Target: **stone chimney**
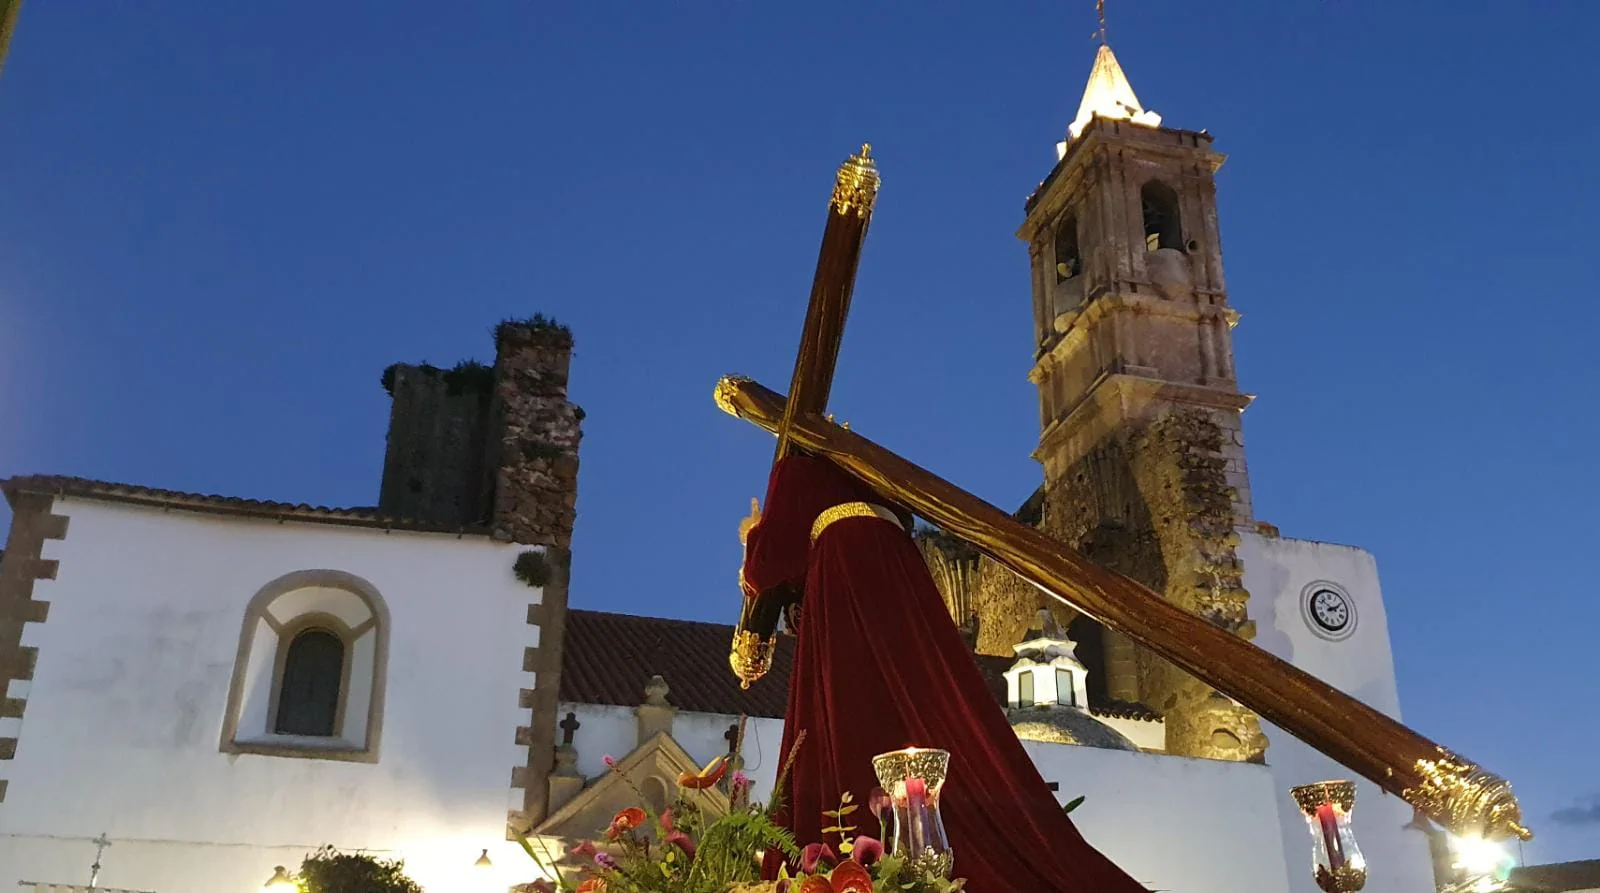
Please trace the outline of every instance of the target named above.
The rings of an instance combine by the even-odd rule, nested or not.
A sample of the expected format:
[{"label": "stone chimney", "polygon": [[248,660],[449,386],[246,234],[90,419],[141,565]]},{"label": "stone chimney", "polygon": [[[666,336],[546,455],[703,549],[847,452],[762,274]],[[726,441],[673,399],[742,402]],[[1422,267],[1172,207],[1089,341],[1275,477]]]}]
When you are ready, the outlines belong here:
[{"label": "stone chimney", "polygon": [[497,356],[494,371],[494,391],[490,413],[491,430],[497,432],[487,445],[494,474],[492,482],[493,528],[495,537],[523,544],[569,548],[575,519],[581,410],[566,399],[573,338],[566,328],[537,315],[528,321],[502,323],[495,330]]}]

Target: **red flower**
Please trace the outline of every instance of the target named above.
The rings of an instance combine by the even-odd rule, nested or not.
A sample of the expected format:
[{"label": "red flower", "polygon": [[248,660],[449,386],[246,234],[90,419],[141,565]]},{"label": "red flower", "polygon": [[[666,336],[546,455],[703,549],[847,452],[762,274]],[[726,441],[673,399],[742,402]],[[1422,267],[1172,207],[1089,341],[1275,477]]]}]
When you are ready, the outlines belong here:
[{"label": "red flower", "polygon": [[884,845],[879,840],[862,835],[854,838],[851,856],[854,861],[864,866],[871,866],[884,856]]},{"label": "red flower", "polygon": [[847,861],[836,867],[831,874],[830,879],[832,893],[873,893],[873,883],[869,872],[857,862]]},{"label": "red flower", "polygon": [[833,893],[833,888],[829,880],[819,875],[812,875],[801,882],[795,893]]},{"label": "red flower", "polygon": [[817,871],[820,863],[825,860],[830,864],[837,862],[837,857],[829,846],[824,843],[814,843],[806,846],[802,851],[800,867],[803,874],[811,874]]},{"label": "red flower", "polygon": [[693,859],[696,849],[696,844],[688,835],[681,831],[673,830],[664,837],[664,843],[678,846],[688,858]]},{"label": "red flower", "polygon": [[606,881],[602,878],[596,877],[592,877],[581,883],[577,888],[576,893],[604,893],[607,889]]},{"label": "red flower", "polygon": [[615,840],[643,824],[647,817],[643,809],[636,807],[630,807],[620,811],[614,817],[607,832],[607,839]]}]

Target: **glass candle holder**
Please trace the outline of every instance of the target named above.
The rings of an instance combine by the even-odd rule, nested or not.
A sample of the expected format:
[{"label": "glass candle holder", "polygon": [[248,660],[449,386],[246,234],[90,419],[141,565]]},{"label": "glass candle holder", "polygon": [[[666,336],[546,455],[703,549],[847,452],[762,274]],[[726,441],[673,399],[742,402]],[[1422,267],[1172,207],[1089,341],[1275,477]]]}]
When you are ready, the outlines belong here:
[{"label": "glass candle holder", "polygon": [[948,770],[949,752],[935,749],[909,748],[874,756],[873,767],[881,786],[891,800],[891,818],[884,822],[883,834],[886,852],[899,856],[916,872],[946,878],[951,877],[954,857],[941,819],[940,798]]},{"label": "glass candle holder", "polygon": [[1305,816],[1313,839],[1312,864],[1313,875],[1319,888],[1326,893],[1353,893],[1364,888],[1366,877],[1365,861],[1358,848],[1351,825],[1351,818],[1355,801],[1355,785],[1348,781],[1325,781],[1291,788],[1291,795]]}]

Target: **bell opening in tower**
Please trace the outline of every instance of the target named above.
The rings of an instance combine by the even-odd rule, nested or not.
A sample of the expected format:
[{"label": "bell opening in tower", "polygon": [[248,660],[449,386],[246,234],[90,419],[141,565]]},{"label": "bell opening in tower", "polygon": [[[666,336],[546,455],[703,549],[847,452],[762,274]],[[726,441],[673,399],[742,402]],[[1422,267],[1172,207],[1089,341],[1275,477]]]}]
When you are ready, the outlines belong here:
[{"label": "bell opening in tower", "polygon": [[1152,180],[1144,185],[1141,191],[1141,198],[1146,248],[1149,252],[1167,248],[1182,251],[1184,247],[1178,197],[1173,188],[1158,180]]},{"label": "bell opening in tower", "polygon": [[1076,218],[1069,214],[1059,223],[1055,236],[1055,256],[1057,283],[1074,278],[1082,272],[1082,263],[1079,249]]}]

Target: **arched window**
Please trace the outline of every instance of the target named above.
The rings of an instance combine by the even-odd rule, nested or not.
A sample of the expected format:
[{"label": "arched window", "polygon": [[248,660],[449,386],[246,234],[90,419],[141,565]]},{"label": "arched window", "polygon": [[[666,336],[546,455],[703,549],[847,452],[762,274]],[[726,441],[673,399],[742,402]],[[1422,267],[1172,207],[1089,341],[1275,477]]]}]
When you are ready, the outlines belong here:
[{"label": "arched window", "polygon": [[229,753],[376,762],[384,712],[389,617],[384,601],[370,582],[338,570],[305,570],[288,574],[265,585],[247,605],[222,729],[221,751]]},{"label": "arched window", "polygon": [[1182,250],[1184,246],[1178,194],[1169,186],[1157,179],[1144,184],[1141,195],[1145,241],[1147,252],[1165,248]]},{"label": "arched window", "polygon": [[1063,218],[1056,229],[1055,244],[1056,281],[1060,282],[1073,278],[1082,272],[1082,263],[1078,241],[1077,224],[1074,216],[1069,214]]},{"label": "arched window", "polygon": [[1073,675],[1070,670],[1063,668],[1056,668],[1057,701],[1058,705],[1076,706],[1076,699]]},{"label": "arched window", "polygon": [[295,635],[285,650],[277,690],[277,705],[274,731],[281,734],[315,737],[332,737],[336,734],[337,720],[345,686],[345,644],[339,635],[326,629],[310,628]]}]

